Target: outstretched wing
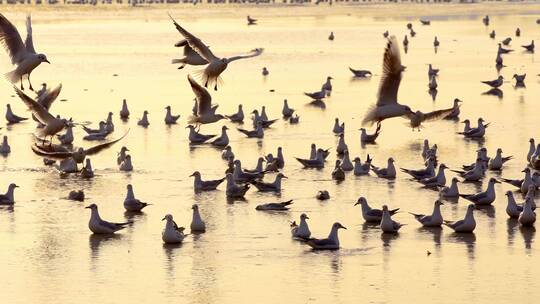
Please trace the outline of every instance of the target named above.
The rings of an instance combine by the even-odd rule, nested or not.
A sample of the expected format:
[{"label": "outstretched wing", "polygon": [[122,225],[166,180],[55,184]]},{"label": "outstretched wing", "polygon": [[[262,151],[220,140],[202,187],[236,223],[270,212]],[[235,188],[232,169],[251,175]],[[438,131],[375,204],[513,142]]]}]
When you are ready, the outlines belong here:
[{"label": "outstretched wing", "polygon": [[383,69],[382,76],[380,81],[377,99],[377,106],[379,106],[397,103],[397,95],[404,68],[401,63],[399,46],[395,36],[391,36],[388,41],[383,58]]},{"label": "outstretched wing", "polygon": [[55,120],[55,117],[48,112],[43,106],[28,96],[23,92],[16,87],[14,85],[15,92],[26,105],[32,112],[35,116],[41,123],[46,125],[51,121]]},{"label": "outstretched wing", "polygon": [[25,42],[25,47],[28,52],[31,53],[35,54],[36,52],[33,45],[33,38],[32,31],[31,18],[30,14],[28,14],[26,20],[27,36]]},{"label": "outstretched wing", "polygon": [[205,88],[200,85],[189,75],[188,76],[188,80],[195,95],[197,100],[198,107],[197,111],[197,115],[200,115],[204,113],[208,113],[211,109],[211,96]]},{"label": "outstretched wing", "polygon": [[453,108],[449,108],[451,109],[438,110],[426,113],[423,114],[423,121],[432,121],[442,119],[444,118],[453,112]]},{"label": "outstretched wing", "polygon": [[62,88],[62,84],[59,84],[57,87],[52,90],[46,90],[45,92],[38,96],[37,101],[40,105],[42,105],[45,109],[49,110],[52,104],[56,99],[59,95]]},{"label": "outstretched wing", "polygon": [[8,53],[11,59],[12,64],[18,63],[22,61],[26,52],[23,42],[19,33],[13,24],[2,14],[0,14],[0,42]]},{"label": "outstretched wing", "polygon": [[129,128],[124,135],[119,138],[115,140],[98,145],[95,146],[85,150],[85,154],[88,155],[92,155],[104,149],[108,148],[114,144],[121,140],[129,133]]},{"label": "outstretched wing", "polygon": [[182,27],[169,15],[179,33],[186,39],[190,47],[205,59],[210,62],[214,60],[219,60],[202,41],[198,38],[186,30]]},{"label": "outstretched wing", "polygon": [[264,50],[263,48],[257,48],[252,50],[251,50],[249,54],[236,56],[228,58],[227,61],[229,62],[241,59],[249,58],[258,56],[262,54]]}]

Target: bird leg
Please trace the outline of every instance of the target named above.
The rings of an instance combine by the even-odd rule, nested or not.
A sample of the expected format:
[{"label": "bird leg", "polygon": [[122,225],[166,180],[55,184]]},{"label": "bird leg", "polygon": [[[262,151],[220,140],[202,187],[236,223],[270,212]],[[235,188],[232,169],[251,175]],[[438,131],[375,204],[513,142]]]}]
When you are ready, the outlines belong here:
[{"label": "bird leg", "polygon": [[205,82],[205,85],[204,85],[206,89],[208,85],[208,77]]},{"label": "bird leg", "polygon": [[21,90],[24,90],[23,83],[23,78],[21,74],[20,79],[20,86]]},{"label": "bird leg", "polygon": [[179,70],[184,68],[185,66],[185,64],[182,65],[178,67]]},{"label": "bird leg", "polygon": [[29,84],[29,89],[33,91],[34,91],[34,90],[31,83],[30,78],[30,72],[27,77]]},{"label": "bird leg", "polygon": [[217,80],[216,83],[214,87],[214,90],[217,91]]}]

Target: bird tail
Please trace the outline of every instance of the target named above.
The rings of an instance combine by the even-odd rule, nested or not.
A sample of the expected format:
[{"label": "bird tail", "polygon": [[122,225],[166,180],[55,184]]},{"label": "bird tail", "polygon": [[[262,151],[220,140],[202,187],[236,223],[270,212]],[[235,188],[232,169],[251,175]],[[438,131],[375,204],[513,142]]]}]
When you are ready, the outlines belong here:
[{"label": "bird tail", "polygon": [[365,116],[363,120],[362,121],[362,126],[371,125],[377,121],[376,116],[376,105],[371,105],[367,111]]},{"label": "bird tail", "polygon": [[20,80],[20,76],[17,72],[17,70],[14,70],[10,72],[4,74],[5,78],[11,82],[11,83],[15,83]]},{"label": "bird tail", "polygon": [[185,58],[180,58],[178,59],[172,59],[171,62],[173,64],[181,64],[179,63],[184,64],[185,62]]}]

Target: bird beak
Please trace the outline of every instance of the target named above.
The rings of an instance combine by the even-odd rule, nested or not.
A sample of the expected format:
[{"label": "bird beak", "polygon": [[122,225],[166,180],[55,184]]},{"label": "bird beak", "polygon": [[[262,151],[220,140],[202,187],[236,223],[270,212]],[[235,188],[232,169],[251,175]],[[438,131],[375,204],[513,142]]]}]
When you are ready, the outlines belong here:
[{"label": "bird beak", "polygon": [[46,62],[50,64],[50,63],[47,59],[45,60],[43,61]]},{"label": "bird beak", "polygon": [[184,128],[189,128],[190,126],[189,125]]},{"label": "bird beak", "polygon": [[166,219],[166,217],[164,217],[163,219],[162,217],[162,221]]},{"label": "bird beak", "polygon": [[194,175],[195,174],[191,174],[190,176],[189,174],[189,177],[193,177]]},{"label": "bird beak", "polygon": [[496,183],[502,183],[500,181],[496,180],[493,181]]},{"label": "bird beak", "polygon": [[90,209],[90,206],[86,206],[85,209]]},{"label": "bird beak", "polygon": [[306,215],[305,219],[309,219],[308,215],[307,217]]},{"label": "bird beak", "polygon": [[17,185],[13,186],[16,188],[19,188],[19,186]]},{"label": "bird beak", "polygon": [[355,206],[360,204],[360,202],[357,202],[353,205]]},{"label": "bird beak", "polygon": [[288,177],[283,175],[282,178],[288,179]]},{"label": "bird beak", "polygon": [[346,230],[347,230],[347,228],[341,225],[340,224],[340,228],[342,228]]}]

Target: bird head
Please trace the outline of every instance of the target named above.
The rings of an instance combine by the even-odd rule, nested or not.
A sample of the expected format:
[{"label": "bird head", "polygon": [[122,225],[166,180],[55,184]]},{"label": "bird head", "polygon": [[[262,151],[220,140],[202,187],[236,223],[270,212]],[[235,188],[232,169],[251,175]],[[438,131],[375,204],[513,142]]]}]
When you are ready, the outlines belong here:
[{"label": "bird head", "polygon": [[47,58],[46,55],[42,54],[38,54],[37,57],[40,61],[41,62],[45,62],[50,64],[50,63]]}]

